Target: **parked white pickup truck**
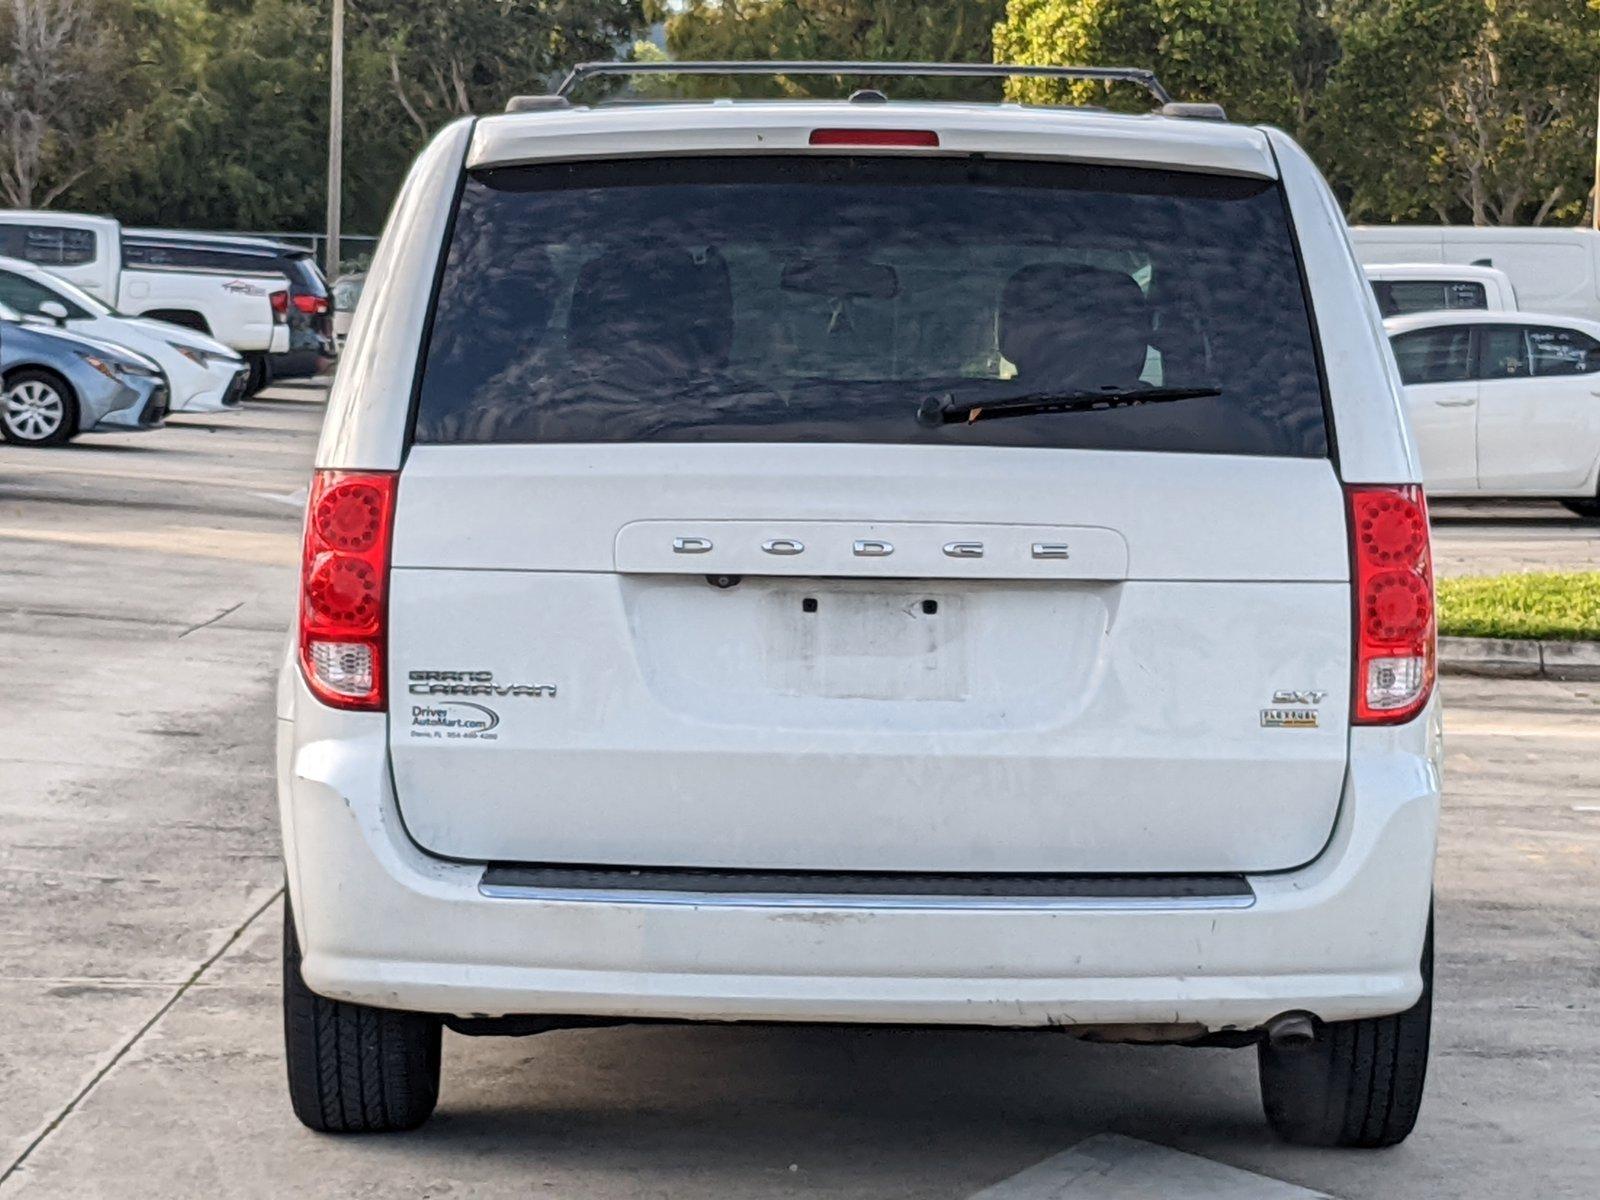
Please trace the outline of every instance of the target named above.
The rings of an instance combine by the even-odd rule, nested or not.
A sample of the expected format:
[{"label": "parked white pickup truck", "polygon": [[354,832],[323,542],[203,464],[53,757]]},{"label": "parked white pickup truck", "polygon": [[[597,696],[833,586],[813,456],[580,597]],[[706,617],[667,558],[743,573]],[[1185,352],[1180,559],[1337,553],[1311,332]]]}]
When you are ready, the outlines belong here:
[{"label": "parked white pickup truck", "polygon": [[288,281],[278,272],[238,272],[207,269],[124,264],[121,225],[112,218],[31,210],[0,210],[0,255],[28,261],[76,285],[127,315],[161,320],[205,333],[243,355],[252,370],[246,391],[251,394],[264,382],[266,357],[289,349]]}]

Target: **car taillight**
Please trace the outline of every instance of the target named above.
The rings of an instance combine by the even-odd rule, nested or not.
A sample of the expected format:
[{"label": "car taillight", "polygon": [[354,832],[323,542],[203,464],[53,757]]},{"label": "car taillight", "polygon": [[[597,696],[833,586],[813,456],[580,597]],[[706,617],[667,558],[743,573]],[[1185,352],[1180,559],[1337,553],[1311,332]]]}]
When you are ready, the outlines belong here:
[{"label": "car taillight", "polygon": [[1422,489],[1415,485],[1391,486],[1347,486],[1355,605],[1353,722],[1364,725],[1405,723],[1426,705],[1434,684],[1436,665],[1436,619],[1428,515]]},{"label": "car taillight", "polygon": [[384,667],[387,627],[387,588],[396,478],[392,473],[318,471],[313,476],[305,524],[299,608],[299,656],[306,682],[319,701],[338,708],[382,711],[385,706]]},{"label": "car taillight", "polygon": [[269,294],[269,300],[274,318],[274,323],[281,324],[286,321],[289,302],[289,295],[287,291],[274,291]]},{"label": "car taillight", "polygon": [[912,130],[865,128],[819,128],[811,131],[808,143],[813,146],[915,147],[922,148],[936,148],[941,145],[937,132],[930,130]]},{"label": "car taillight", "polygon": [[309,315],[318,315],[328,311],[328,302],[325,298],[309,294],[297,294],[292,297],[294,306],[300,311]]}]

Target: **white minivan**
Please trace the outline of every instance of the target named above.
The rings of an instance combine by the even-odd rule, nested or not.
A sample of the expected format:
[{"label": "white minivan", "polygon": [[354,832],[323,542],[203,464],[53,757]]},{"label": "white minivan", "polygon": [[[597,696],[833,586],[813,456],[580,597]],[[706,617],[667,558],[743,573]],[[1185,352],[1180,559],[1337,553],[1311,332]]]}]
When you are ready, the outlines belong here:
[{"label": "white minivan", "polygon": [[1431,1004],[1431,902],[1441,749],[1429,527],[1391,355],[1334,197],[1304,152],[1279,130],[1226,123],[1212,106],[1165,105],[1146,113],[899,100],[698,102],[587,106],[558,98],[447,126],[415,162],[383,234],[332,393],[309,496],[299,608],[278,691],[278,787],[288,876],[283,999],[294,1112],[314,1130],[409,1129],[428,1117],[438,1096],[442,1031],[515,1034],[620,1021],[837,1022],[1029,1028],[1100,1039],[1256,1048],[1266,1118],[1283,1137],[1320,1145],[1385,1146],[1408,1135],[1421,1103]]}]

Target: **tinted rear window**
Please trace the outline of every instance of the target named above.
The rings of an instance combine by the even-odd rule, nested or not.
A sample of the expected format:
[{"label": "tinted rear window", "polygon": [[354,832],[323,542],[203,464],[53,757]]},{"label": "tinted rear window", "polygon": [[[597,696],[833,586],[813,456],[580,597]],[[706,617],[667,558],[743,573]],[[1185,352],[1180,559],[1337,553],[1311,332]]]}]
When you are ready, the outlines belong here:
[{"label": "tinted rear window", "polygon": [[1488,305],[1485,285],[1476,282],[1436,280],[1397,280],[1393,281],[1373,281],[1372,286],[1384,316],[1407,315],[1419,312],[1464,309],[1486,309]]},{"label": "tinted rear window", "polygon": [[[1273,182],[1151,170],[946,158],[790,156],[550,164],[476,171],[465,182],[436,302],[413,435],[419,442],[843,442],[1072,447],[1302,456],[1328,453],[1313,337],[1281,193]],[[1217,387],[1220,397],[942,425],[916,419],[922,403],[992,404],[1023,394],[1158,388]]]},{"label": "tinted rear window", "polygon": [[325,298],[329,293],[324,276],[310,254],[284,255],[280,263],[282,268],[296,291]]},{"label": "tinted rear window", "polygon": [[163,266],[221,271],[269,272],[280,269],[275,255],[265,251],[256,251],[221,245],[146,242],[125,238],[123,244],[124,264],[132,266]]}]

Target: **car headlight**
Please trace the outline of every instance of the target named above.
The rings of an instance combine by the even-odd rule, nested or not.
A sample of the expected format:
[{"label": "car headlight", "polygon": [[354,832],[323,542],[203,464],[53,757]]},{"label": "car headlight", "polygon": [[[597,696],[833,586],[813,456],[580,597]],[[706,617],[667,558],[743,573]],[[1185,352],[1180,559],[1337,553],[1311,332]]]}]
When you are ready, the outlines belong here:
[{"label": "car headlight", "polygon": [[214,365],[236,366],[242,364],[242,360],[235,355],[218,353],[174,342],[167,343],[178,353],[193,363],[203,368],[209,368]]},{"label": "car headlight", "polygon": [[135,362],[117,359],[107,359],[88,353],[81,353],[80,357],[91,367],[111,379],[119,382],[129,378],[147,378],[158,377],[160,372]]},{"label": "car headlight", "polygon": [[113,381],[121,382],[121,373],[116,365],[91,354],[81,354],[80,357],[91,367]]}]

